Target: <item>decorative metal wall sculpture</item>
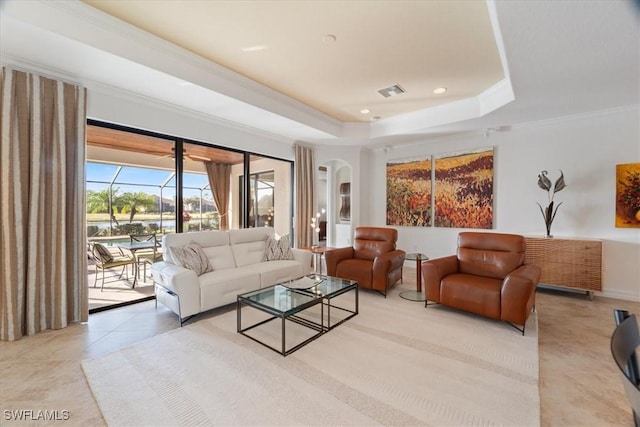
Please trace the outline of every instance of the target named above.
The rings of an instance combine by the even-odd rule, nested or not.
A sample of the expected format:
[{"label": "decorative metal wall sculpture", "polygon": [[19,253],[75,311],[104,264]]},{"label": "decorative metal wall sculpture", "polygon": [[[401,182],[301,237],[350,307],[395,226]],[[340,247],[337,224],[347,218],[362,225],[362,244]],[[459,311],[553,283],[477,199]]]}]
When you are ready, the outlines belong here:
[{"label": "decorative metal wall sculpture", "polygon": [[566,188],[563,172],[560,169],[560,175],[552,186],[551,180],[547,177],[549,171],[543,170],[538,176],[538,186],[545,191],[547,191],[548,199],[548,205],[543,209],[542,205],[538,203],[539,208],[544,220],[546,228],[546,237],[552,237],[551,232],[551,226],[556,215],[558,209],[562,202],[556,204],[554,210],[554,194]]},{"label": "decorative metal wall sculpture", "polygon": [[432,168],[430,156],[418,159],[388,162],[386,169],[386,175],[387,225],[406,226],[431,226],[431,205],[432,185],[431,174]]},{"label": "decorative metal wall sculpture", "polygon": [[350,183],[341,183],[339,187],[340,196],[341,200],[341,207],[339,213],[339,217],[341,221],[348,222],[350,221]]},{"label": "decorative metal wall sculpture", "polygon": [[640,163],[633,163],[629,164],[621,164],[616,166],[616,213],[615,226],[621,228],[640,228]]},{"label": "decorative metal wall sculpture", "polygon": [[434,225],[440,227],[492,229],[493,223],[493,148],[484,148],[479,150],[462,153],[454,153],[437,156],[435,160],[435,212]]}]

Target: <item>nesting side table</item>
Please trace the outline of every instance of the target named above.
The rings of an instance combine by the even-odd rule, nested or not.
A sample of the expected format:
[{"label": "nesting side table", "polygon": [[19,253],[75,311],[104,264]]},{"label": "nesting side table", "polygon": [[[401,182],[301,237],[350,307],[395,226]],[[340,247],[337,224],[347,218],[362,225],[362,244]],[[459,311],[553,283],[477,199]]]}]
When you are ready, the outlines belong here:
[{"label": "nesting side table", "polygon": [[400,297],[408,300],[420,302],[425,302],[425,296],[422,290],[422,280],[421,265],[422,261],[430,259],[425,254],[419,253],[410,253],[405,256],[405,260],[414,261],[416,262],[416,291],[404,291],[400,293]]}]

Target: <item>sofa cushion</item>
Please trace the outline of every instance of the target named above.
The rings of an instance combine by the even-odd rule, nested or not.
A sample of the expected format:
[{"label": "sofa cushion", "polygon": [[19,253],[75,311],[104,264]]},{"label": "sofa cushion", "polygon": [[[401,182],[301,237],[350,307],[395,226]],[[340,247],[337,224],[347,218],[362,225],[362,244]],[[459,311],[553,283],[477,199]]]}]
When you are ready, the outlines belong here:
[{"label": "sofa cushion", "polygon": [[206,273],[199,277],[200,287],[200,299],[202,311],[232,303],[237,301],[237,295],[243,293],[255,290],[259,287],[259,282],[260,278],[259,273],[243,268],[235,268]]},{"label": "sofa cushion", "polygon": [[268,236],[265,245],[265,250],[264,254],[263,261],[292,260],[295,258],[291,249],[290,239],[289,235],[286,235],[277,240],[274,236]]},{"label": "sofa cushion", "polygon": [[264,287],[273,285],[304,276],[306,272],[300,262],[289,260],[276,260],[278,261],[263,262],[246,266],[243,269],[254,271],[260,275],[260,287]]},{"label": "sofa cushion", "polygon": [[[162,239],[162,248],[178,247],[182,247],[192,242],[198,243],[203,248],[218,246],[229,246],[229,231],[200,231],[202,232],[174,233],[165,234]],[[170,251],[163,251],[163,260],[174,264],[178,264],[171,255]]]},{"label": "sofa cushion", "polygon": [[230,246],[214,246],[212,247],[203,247],[204,252],[208,258],[214,270],[220,270],[232,268],[235,268],[235,261],[232,250]]},{"label": "sofa cushion", "polygon": [[177,264],[183,267],[194,271],[199,276],[213,270],[208,258],[199,244],[194,242],[182,247],[170,247],[169,250],[173,259],[177,262]]}]

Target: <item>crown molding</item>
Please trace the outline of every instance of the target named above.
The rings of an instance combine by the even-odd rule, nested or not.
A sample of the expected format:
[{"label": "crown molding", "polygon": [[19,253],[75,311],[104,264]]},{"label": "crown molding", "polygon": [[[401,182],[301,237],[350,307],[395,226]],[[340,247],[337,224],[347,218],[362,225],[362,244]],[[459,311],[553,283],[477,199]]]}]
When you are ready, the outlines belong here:
[{"label": "crown molding", "polygon": [[[636,113],[640,112],[640,104],[633,104],[619,107],[576,114],[561,116],[550,119],[532,121],[515,124],[510,125],[510,131],[529,129],[539,127],[558,125],[578,121],[583,121],[610,115],[632,112]],[[481,129],[471,129],[444,135],[429,135],[425,134],[419,135],[415,138],[402,143],[397,143],[393,144],[393,149],[419,148],[426,143],[433,144],[447,143],[453,141],[458,141],[462,138],[473,137],[478,137],[481,133]],[[382,151],[387,147],[382,143],[368,148],[374,152]]]},{"label": "crown molding", "polygon": [[[284,143],[291,146],[295,139],[264,131],[227,120],[191,109],[117,87],[85,78],[81,79],[74,78],[63,71],[32,62],[25,59],[3,54],[0,60],[0,65],[13,69],[30,73],[35,73],[41,76],[70,83],[76,85],[80,85],[86,88],[89,96],[94,92],[103,94],[146,106],[153,110],[159,108],[172,113],[177,113],[195,120],[207,122],[226,129],[253,135],[270,140],[275,143]],[[183,135],[173,135],[179,137]],[[223,143],[228,144],[228,140]]]},{"label": "crown molding", "polygon": [[29,1],[5,1],[3,12],[16,19],[61,35],[81,43],[115,55],[227,96],[311,127],[334,136],[341,136],[343,123],[298,101],[206,59],[78,1],[54,1],[33,0]]}]

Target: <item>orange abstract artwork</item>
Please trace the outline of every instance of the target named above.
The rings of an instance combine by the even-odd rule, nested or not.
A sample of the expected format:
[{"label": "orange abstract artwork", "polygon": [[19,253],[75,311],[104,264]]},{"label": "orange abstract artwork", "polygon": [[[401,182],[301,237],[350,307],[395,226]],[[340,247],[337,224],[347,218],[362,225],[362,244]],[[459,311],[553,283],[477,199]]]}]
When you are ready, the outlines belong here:
[{"label": "orange abstract artwork", "polygon": [[621,164],[616,166],[616,213],[615,226],[621,228],[640,228],[640,163],[632,163],[628,164]]},{"label": "orange abstract artwork", "polygon": [[387,225],[406,226],[431,226],[431,157],[412,160],[388,162],[386,171],[387,189],[386,195],[387,203]]},{"label": "orange abstract artwork", "polygon": [[434,225],[439,227],[493,229],[493,148],[470,152],[449,154],[438,156],[435,161],[435,212]]}]

